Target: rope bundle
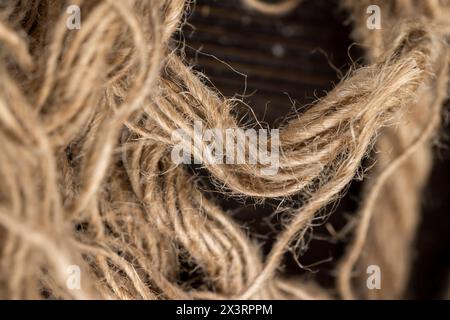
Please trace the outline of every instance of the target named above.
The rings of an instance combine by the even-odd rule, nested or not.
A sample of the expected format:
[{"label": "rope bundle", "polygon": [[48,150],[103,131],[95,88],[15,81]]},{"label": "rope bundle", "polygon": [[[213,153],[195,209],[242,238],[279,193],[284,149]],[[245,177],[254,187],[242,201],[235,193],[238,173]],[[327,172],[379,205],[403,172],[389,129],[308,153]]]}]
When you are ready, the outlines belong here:
[{"label": "rope bundle", "polygon": [[[362,288],[366,281],[350,277],[353,271],[376,263],[383,271],[383,287],[375,298],[401,297],[407,279],[411,256],[411,246],[418,218],[419,197],[428,173],[431,153],[429,143],[439,126],[442,103],[446,96],[449,57],[445,41],[449,27],[445,17],[450,9],[445,1],[377,1],[386,15],[384,31],[370,32],[365,25],[367,1],[343,0],[343,4],[352,14],[355,26],[354,37],[367,46],[369,64],[352,72],[328,95],[299,116],[295,115],[280,128],[280,169],[276,176],[263,175],[258,164],[225,165],[202,162],[216,184],[233,196],[262,200],[272,198],[288,200],[295,195],[301,195],[302,204],[288,202],[280,211],[291,217],[266,258],[262,257],[258,244],[202,190],[200,184],[187,168],[173,163],[169,157],[174,144],[170,134],[181,128],[195,141],[194,123],[199,120],[205,128],[218,129],[243,128],[232,112],[235,104],[207,86],[204,78],[184,63],[171,37],[182,24],[189,6],[183,0],[71,1],[82,9],[82,29],[75,31],[66,28],[65,1],[43,0],[25,1],[13,0],[1,6],[0,31],[0,143],[0,296],[6,298],[39,298],[43,297],[137,299],[242,298],[292,298],[373,297]],[[286,279],[279,273],[284,253],[301,239],[326,206],[339,198],[360,169],[361,162],[376,144],[378,164],[367,183],[367,192],[355,233],[354,241],[338,268],[337,292],[330,292],[302,279]],[[72,265],[81,267],[82,287],[74,291],[67,287],[67,267]],[[201,141],[192,146],[195,158],[202,160],[208,145]],[[386,247],[386,233],[393,237]],[[283,6],[293,6],[288,0]]]}]

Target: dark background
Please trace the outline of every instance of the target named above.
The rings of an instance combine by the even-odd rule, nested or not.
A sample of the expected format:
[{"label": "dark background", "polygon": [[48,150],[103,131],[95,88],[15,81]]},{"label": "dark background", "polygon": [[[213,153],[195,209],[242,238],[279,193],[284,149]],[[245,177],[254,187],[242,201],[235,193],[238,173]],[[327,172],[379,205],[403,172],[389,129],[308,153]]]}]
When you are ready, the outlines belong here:
[{"label": "dark background", "polygon": [[[327,94],[354,63],[363,63],[361,50],[349,37],[351,30],[346,12],[339,9],[337,0],[324,0],[306,1],[293,11],[281,17],[268,16],[244,8],[239,0],[216,1],[212,0],[196,0],[183,31],[187,60],[210,79],[212,84],[227,97],[243,97],[247,105],[240,105],[238,116],[250,119],[254,112],[258,120],[272,126],[278,126],[283,118],[292,112],[293,108],[302,110],[317,99]],[[450,160],[449,142],[446,136],[447,127],[442,129],[441,144],[436,150],[435,164],[423,200],[424,213],[416,244],[417,251],[408,293],[408,298],[429,299],[442,297],[449,283],[447,278],[450,271],[450,241],[449,192],[450,171],[448,167]],[[336,210],[322,226],[315,228],[307,251],[300,256],[303,269],[294,261],[292,253],[286,255],[286,272],[293,274],[307,273],[323,285],[332,287],[334,280],[332,272],[335,263],[342,254],[349,237],[340,240],[332,238],[327,228],[331,226],[336,230],[341,230],[358,207],[360,197],[361,183],[354,181],[347,194],[338,204]],[[280,217],[272,214],[278,202],[270,201],[263,204],[243,203],[216,193],[220,204],[255,237],[264,244],[263,249],[267,253],[281,228]]]}]

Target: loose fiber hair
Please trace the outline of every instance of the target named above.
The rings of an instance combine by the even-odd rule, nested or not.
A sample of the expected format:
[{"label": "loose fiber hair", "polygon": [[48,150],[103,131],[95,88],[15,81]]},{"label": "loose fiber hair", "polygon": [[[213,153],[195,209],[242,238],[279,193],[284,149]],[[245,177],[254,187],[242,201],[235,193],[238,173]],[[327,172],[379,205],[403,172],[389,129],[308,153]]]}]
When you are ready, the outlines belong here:
[{"label": "loose fiber hair", "polygon": [[[172,132],[182,128],[194,142],[193,122],[200,121],[205,128],[227,129],[248,127],[235,116],[236,103],[208,85],[205,76],[197,72],[183,60],[183,48],[173,37],[183,26],[191,4],[182,0],[74,1],[45,0],[10,0],[0,5],[0,298],[200,299],[230,298],[234,299],[403,298],[411,264],[412,246],[420,216],[420,198],[430,169],[431,143],[438,131],[441,120],[441,109],[448,90],[448,48],[450,5],[449,1],[429,0],[420,1],[342,0],[342,7],[349,11],[354,28],[353,38],[366,49],[366,64],[352,71],[325,97],[300,114],[291,116],[280,128],[280,168],[277,176],[262,175],[258,164],[209,164],[205,160],[203,166],[219,189],[230,196],[258,201],[274,198],[284,200],[278,210],[288,217],[269,254],[264,258],[258,243],[204,191],[199,180],[188,167],[171,162]],[[337,279],[335,290],[327,289],[301,278],[289,279],[282,271],[282,256],[294,246],[301,245],[306,231],[317,217],[327,215],[327,206],[342,197],[349,183],[362,172],[361,162],[372,151],[377,163],[364,180],[364,198],[346,254],[336,266]],[[294,8],[300,1],[284,0],[277,6],[254,0],[244,0],[244,5],[267,14],[282,14]],[[365,289],[364,270],[370,264],[379,265],[383,271],[383,287],[374,293]],[[378,4],[384,13],[384,29],[372,31],[366,28],[366,8],[371,4]],[[81,30],[69,30],[66,25],[66,9],[71,3],[81,7],[82,25]],[[67,267],[73,265],[81,267],[82,281],[80,290],[71,290],[66,286]],[[193,155],[201,160],[207,143],[192,144]],[[293,196],[303,199],[298,204]]]}]

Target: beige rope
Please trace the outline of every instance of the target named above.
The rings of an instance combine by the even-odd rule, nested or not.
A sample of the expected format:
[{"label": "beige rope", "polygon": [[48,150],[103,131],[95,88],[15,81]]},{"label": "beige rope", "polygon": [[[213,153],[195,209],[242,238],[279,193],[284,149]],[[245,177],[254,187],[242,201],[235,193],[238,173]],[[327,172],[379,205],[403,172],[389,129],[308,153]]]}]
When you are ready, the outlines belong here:
[{"label": "beige rope", "polygon": [[[398,1],[398,6],[381,6],[396,26],[373,34],[365,30],[365,9],[363,1],[342,1],[353,14],[356,39],[368,46],[368,65],[355,70],[324,98],[280,128],[280,167],[277,175],[266,175],[261,172],[262,164],[209,164],[204,157],[209,144],[198,140],[193,128],[198,121],[206,128],[225,129],[248,128],[233,116],[234,100],[227,99],[206,85],[204,79],[183,61],[172,37],[184,21],[188,6],[183,0],[75,1],[83,13],[81,30],[69,30],[66,25],[68,2],[10,0],[1,10],[0,25],[0,182],[0,296],[7,298],[46,298],[164,299],[219,298],[300,299],[335,298],[333,292],[305,279],[288,279],[280,272],[282,258],[326,206],[339,199],[360,168],[361,162],[376,143],[378,166],[367,181],[367,195],[357,223],[355,239],[339,269],[338,288],[343,298],[370,297],[351,277],[356,266],[363,267],[368,263],[380,264],[385,279],[400,278],[378,297],[400,297],[407,278],[421,190],[428,173],[430,153],[428,145],[439,124],[441,105],[446,93],[448,57],[442,12],[448,8],[443,2],[427,1],[417,9],[414,1]],[[280,210],[290,217],[267,258],[263,258],[258,243],[228,214],[219,207],[186,167],[175,164],[170,157],[175,144],[170,137],[176,129],[183,129],[192,143],[193,153],[223,192],[233,196],[261,201],[270,198],[290,200],[293,195],[302,195],[303,203],[288,201]],[[73,290],[67,286],[67,266],[81,267],[81,289]],[[287,1],[272,12],[252,6],[263,13],[278,14],[291,10],[298,1]],[[397,268],[390,259],[397,252],[405,252]],[[386,240],[386,229],[398,232]],[[378,247],[388,241],[389,247]]]}]

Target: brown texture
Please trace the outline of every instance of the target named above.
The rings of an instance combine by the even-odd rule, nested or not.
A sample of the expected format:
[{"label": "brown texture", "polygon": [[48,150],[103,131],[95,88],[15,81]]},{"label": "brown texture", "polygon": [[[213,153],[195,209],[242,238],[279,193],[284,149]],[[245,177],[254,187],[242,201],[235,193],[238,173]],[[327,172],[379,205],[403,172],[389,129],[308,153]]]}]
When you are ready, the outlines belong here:
[{"label": "brown texture", "polygon": [[[360,254],[362,246],[369,253],[376,248],[377,235],[386,232],[387,219],[373,213],[398,213],[402,231],[393,247],[403,252],[409,249],[417,218],[416,201],[428,171],[428,144],[439,124],[441,104],[446,94],[448,55],[444,38],[447,26],[440,14],[449,8],[446,3],[429,0],[422,11],[396,13],[393,8],[383,8],[394,15],[396,26],[386,29],[387,36],[365,35],[365,8],[361,1],[343,1],[354,14],[356,36],[369,41],[369,65],[353,70],[326,96],[301,114],[293,113],[280,128],[281,156],[279,173],[274,176],[262,175],[258,165],[203,165],[222,191],[232,196],[260,201],[275,198],[289,200],[299,195],[304,199],[299,207],[288,200],[278,210],[289,217],[266,259],[262,258],[259,247],[231,217],[218,207],[187,168],[175,165],[170,158],[173,131],[182,127],[194,140],[193,123],[200,120],[206,128],[224,129],[248,126],[237,119],[233,111],[236,103],[211,88],[204,77],[186,64],[172,37],[183,21],[188,5],[183,1],[73,1],[82,8],[82,28],[77,32],[66,28],[65,2],[42,1],[11,1],[2,7],[0,23],[1,56],[0,115],[0,175],[3,182],[0,186],[0,294],[6,298],[41,298],[46,297],[143,299],[176,298],[329,298],[335,295],[304,279],[286,279],[280,271],[283,254],[301,241],[305,231],[330,203],[339,199],[360,169],[361,162],[376,142],[379,146],[379,166],[367,184],[367,194],[353,244],[340,270],[338,287],[343,298],[355,297],[350,275],[356,262],[365,263]],[[374,255],[387,277],[400,275],[399,282],[388,292],[398,298],[409,268],[382,264],[385,251]],[[82,290],[70,290],[66,285],[66,266],[77,264],[82,268]],[[408,191],[391,191],[392,179],[406,181],[403,166],[412,166],[417,174],[408,184]],[[377,196],[388,191],[394,198],[378,208]],[[414,139],[402,140],[401,130],[415,130]],[[193,146],[195,157],[201,159],[206,145]],[[393,157],[385,153],[391,144],[398,146]],[[398,1],[405,5],[414,6],[415,1]],[[427,118],[413,116],[416,112],[427,114]],[[407,266],[409,258],[406,252],[403,262]],[[357,297],[368,296],[358,289]],[[388,131],[398,122],[398,130]],[[414,128],[402,129],[404,123]]]}]

